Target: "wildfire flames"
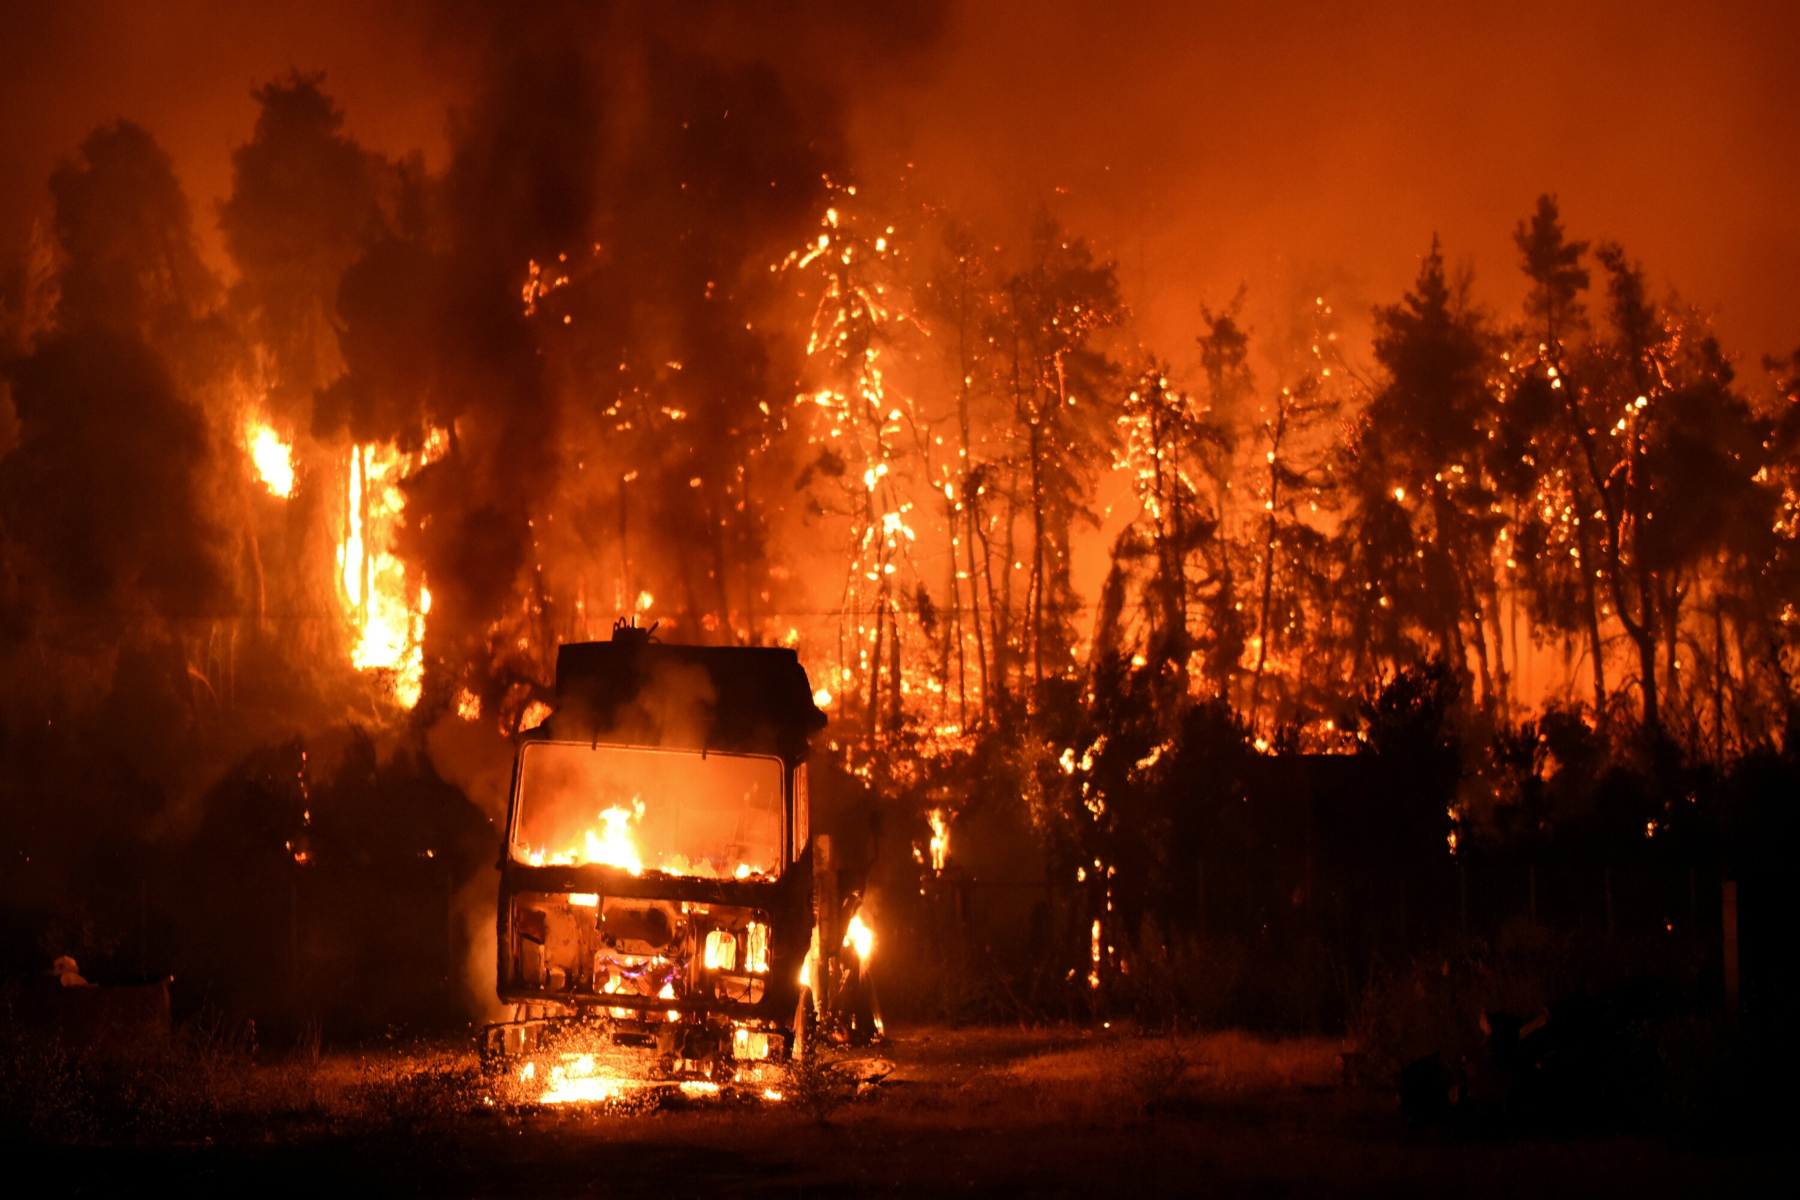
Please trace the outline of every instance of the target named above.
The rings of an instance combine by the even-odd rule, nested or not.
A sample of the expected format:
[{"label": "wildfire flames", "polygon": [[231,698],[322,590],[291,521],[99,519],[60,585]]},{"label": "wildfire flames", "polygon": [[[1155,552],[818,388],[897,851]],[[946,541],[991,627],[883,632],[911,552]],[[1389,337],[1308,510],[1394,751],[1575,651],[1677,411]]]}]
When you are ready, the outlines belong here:
[{"label": "wildfire flames", "polygon": [[[430,612],[431,594],[421,579],[414,587],[394,546],[406,505],[400,482],[442,453],[446,439],[437,432],[419,454],[403,454],[390,445],[352,446],[347,458],[343,533],[336,552],[340,582],[354,630],[349,658],[358,670],[392,672],[392,696],[404,708],[416,706],[422,690],[422,647],[424,618]],[[266,421],[253,415],[245,423],[244,441],[258,479],[275,497],[291,498],[296,481],[292,446]]]},{"label": "wildfire flames", "polygon": [[[349,659],[358,670],[391,672],[393,698],[404,708],[416,706],[422,692],[424,619],[431,609],[431,594],[422,579],[414,587],[394,546],[406,505],[400,482],[442,453],[446,439],[436,432],[423,451],[408,456],[389,445],[352,446],[347,458],[343,533],[336,552],[341,588],[354,630]],[[259,482],[275,497],[291,498],[296,481],[292,447],[266,420],[253,416],[245,421],[244,442]]]},{"label": "wildfire flames", "polygon": [[[900,975],[930,919],[968,923],[975,876],[1014,844],[1041,850],[1049,941],[997,935],[980,944],[1046,950],[1073,995],[1123,980],[1150,934],[1206,914],[1203,870],[1237,843],[1209,835],[1217,757],[1387,753],[1432,718],[1480,783],[1402,810],[1432,818],[1428,849],[1471,868],[1541,806],[1575,805],[1536,829],[1585,828],[1587,799],[1630,780],[1629,836],[1671,856],[1713,822],[1713,785],[1800,738],[1800,351],[1749,369],[1763,345],[1723,347],[1711,321],[1606,235],[1608,211],[1523,210],[1499,290],[1524,306],[1481,305],[1449,245],[1343,275],[1392,285],[1368,296],[1321,263],[1319,294],[1280,274],[1175,317],[1076,215],[1110,208],[1093,190],[1016,213],[938,162],[892,173],[840,128],[824,64],[745,70],[758,48],[695,37],[647,54],[608,24],[591,46],[532,11],[492,23],[493,70],[469,55],[467,109],[431,153],[358,145],[354,130],[411,126],[340,111],[314,73],[262,82],[250,140],[209,149],[223,196],[189,193],[151,131],[124,119],[93,130],[37,188],[30,243],[0,276],[0,616],[17,793],[83,819],[42,823],[69,875],[35,896],[104,896],[146,972],[163,929],[170,957],[309,1013],[316,969],[310,893],[238,871],[229,885],[274,906],[254,936],[164,917],[91,859],[89,829],[189,862],[168,824],[267,845],[322,890],[356,870],[429,889],[428,972],[398,954],[355,958],[440,984],[460,959],[461,905],[496,840],[512,866],[604,867],[633,876],[768,881],[670,892],[788,895],[811,829],[854,828],[866,793],[899,836],[854,838],[835,895],[882,845],[917,876],[881,908],[884,972]],[[774,782],[701,790],[611,765],[583,768],[539,828],[504,809],[496,727],[527,757],[556,745],[555,656],[617,622],[669,645],[792,649],[827,724],[767,758]],[[594,953],[515,970],[537,997],[662,1021],[674,966],[777,977],[785,997],[807,935],[772,918],[681,954],[633,953],[630,1000]],[[550,1104],[618,1099],[603,1058],[576,1054],[523,1065]],[[831,997],[830,962],[873,956],[870,924],[827,915],[799,973]],[[622,728],[672,731],[715,699],[660,676]],[[591,950],[617,877],[546,871]],[[402,942],[389,920],[357,911],[356,935]],[[168,904],[235,908],[197,885]],[[760,756],[708,747],[707,772]],[[1311,858],[1293,919],[1315,917]],[[155,856],[127,884],[182,875]],[[797,770],[804,750],[821,785],[811,804]],[[690,743],[644,737],[646,756]],[[235,963],[269,955],[268,980]],[[18,865],[50,858],[21,840]]]},{"label": "wildfire flames", "polygon": [[354,446],[350,451],[346,479],[344,535],[336,551],[341,583],[355,632],[350,661],[360,670],[391,672],[393,697],[403,708],[415,707],[422,693],[424,620],[431,608],[431,594],[422,577],[414,583],[395,547],[406,505],[401,481],[442,454],[448,443],[442,431],[435,431],[421,452],[407,455],[391,445]]}]

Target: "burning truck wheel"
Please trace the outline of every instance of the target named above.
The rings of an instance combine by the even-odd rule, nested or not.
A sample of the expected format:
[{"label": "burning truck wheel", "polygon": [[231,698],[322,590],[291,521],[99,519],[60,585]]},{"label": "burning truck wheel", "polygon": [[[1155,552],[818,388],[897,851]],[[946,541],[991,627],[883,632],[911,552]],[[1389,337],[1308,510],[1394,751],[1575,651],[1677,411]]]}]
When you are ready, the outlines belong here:
[{"label": "burning truck wheel", "polygon": [[811,736],[826,724],[796,653],[782,648],[665,646],[621,623],[611,641],[564,645],[558,654],[555,709],[542,725],[522,734],[515,761],[497,907],[498,993],[515,1017],[482,1033],[483,1063],[538,1102],[618,1099],[623,1090],[662,1080],[688,1090],[770,1083],[790,1056],[807,1053],[816,1038],[866,1035],[879,1020],[868,975],[869,936],[856,911],[861,890],[834,867],[828,838],[812,838],[805,763]]}]

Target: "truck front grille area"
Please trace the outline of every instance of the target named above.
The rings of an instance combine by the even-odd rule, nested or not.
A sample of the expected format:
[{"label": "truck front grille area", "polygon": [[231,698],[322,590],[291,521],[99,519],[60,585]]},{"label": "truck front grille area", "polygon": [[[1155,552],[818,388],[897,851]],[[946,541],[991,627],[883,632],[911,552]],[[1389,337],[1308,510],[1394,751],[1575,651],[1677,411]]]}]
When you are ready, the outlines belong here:
[{"label": "truck front grille area", "polygon": [[768,914],[753,908],[675,900],[606,896],[593,893],[520,892],[512,896],[509,945],[502,961],[502,998],[551,1002],[582,1009],[606,1009],[613,1018],[677,1020],[681,1012],[720,1012],[760,1004],[766,993],[771,929]]}]

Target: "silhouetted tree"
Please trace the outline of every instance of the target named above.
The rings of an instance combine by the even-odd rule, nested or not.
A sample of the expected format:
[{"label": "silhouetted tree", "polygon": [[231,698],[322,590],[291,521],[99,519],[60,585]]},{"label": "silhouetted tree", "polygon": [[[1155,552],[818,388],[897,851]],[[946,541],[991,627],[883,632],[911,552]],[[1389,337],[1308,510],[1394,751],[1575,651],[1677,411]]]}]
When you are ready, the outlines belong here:
[{"label": "silhouetted tree", "polygon": [[376,242],[387,236],[391,224],[380,201],[386,183],[391,206],[401,202],[407,176],[366,152],[342,132],[343,116],[322,89],[323,76],[293,73],[254,92],[261,109],[251,140],[233,153],[233,193],[220,209],[219,225],[240,277],[233,297],[266,357],[264,371],[271,410],[287,430],[309,427],[312,395],[345,369],[337,338],[339,286],[346,270]]},{"label": "silhouetted tree", "polygon": [[1466,282],[1453,286],[1447,277],[1436,239],[1413,288],[1398,305],[1377,309],[1374,352],[1386,378],[1372,398],[1349,445],[1346,475],[1358,497],[1351,523],[1361,585],[1374,604],[1364,606],[1365,641],[1371,651],[1393,660],[1406,658],[1407,630],[1415,628],[1436,642],[1437,652],[1457,670],[1466,670],[1464,629],[1473,635],[1484,698],[1493,696],[1479,587],[1499,525],[1482,464],[1495,401],[1488,377],[1494,341],[1484,319],[1466,300]]}]

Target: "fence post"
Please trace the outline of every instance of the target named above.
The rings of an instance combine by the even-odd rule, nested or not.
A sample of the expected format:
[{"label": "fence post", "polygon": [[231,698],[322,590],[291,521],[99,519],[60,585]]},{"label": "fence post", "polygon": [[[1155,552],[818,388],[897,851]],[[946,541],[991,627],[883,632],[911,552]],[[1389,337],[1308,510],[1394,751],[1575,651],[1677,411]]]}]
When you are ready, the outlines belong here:
[{"label": "fence post", "polygon": [[290,868],[289,940],[289,977],[290,1005],[297,1018],[300,1011],[300,951],[298,886],[299,866],[293,864]]},{"label": "fence post", "polygon": [[1197,863],[1196,886],[1196,893],[1198,913],[1197,923],[1200,939],[1205,940],[1208,933],[1207,924],[1206,891],[1204,861]]},{"label": "fence post", "polygon": [[1722,921],[1724,984],[1727,1011],[1734,1015],[1738,1012],[1740,997],[1738,925],[1738,894],[1736,881],[1727,879],[1722,884]]},{"label": "fence post", "polygon": [[839,933],[837,926],[839,911],[836,864],[834,860],[832,839],[827,833],[814,836],[815,901],[819,946],[816,966],[820,992],[814,999],[821,1022],[827,1020],[832,1006]]},{"label": "fence post", "polygon": [[1613,876],[1611,864],[1606,864],[1603,868],[1603,881],[1607,936],[1609,940],[1616,940],[1616,925],[1613,890]]},{"label": "fence post", "polygon": [[1468,904],[1466,878],[1466,862],[1459,858],[1458,865],[1459,898],[1462,936],[1464,942],[1467,943],[1469,936]]}]

